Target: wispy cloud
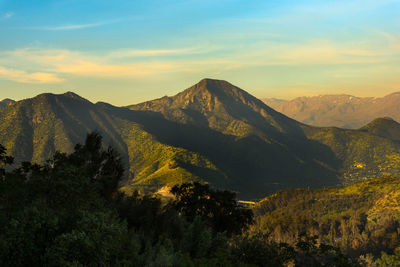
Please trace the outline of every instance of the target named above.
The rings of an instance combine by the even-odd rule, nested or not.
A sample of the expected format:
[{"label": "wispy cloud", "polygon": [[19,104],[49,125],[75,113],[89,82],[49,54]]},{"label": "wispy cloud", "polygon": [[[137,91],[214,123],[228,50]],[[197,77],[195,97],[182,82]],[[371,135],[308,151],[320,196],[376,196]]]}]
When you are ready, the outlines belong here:
[{"label": "wispy cloud", "polygon": [[110,62],[108,56],[97,56],[89,55],[74,51],[66,50],[51,50],[29,49],[20,49],[1,53],[0,64],[14,65],[18,62],[24,62],[24,64],[20,65],[21,69],[27,62],[31,66],[46,72],[52,73],[67,74],[84,77],[111,78],[129,78],[142,77],[150,75],[159,74],[172,71],[179,67],[171,62],[132,62],[121,64]]},{"label": "wispy cloud", "polygon": [[120,19],[116,20],[108,20],[95,22],[91,23],[73,24],[67,24],[50,26],[46,26],[32,27],[28,29],[50,31],[60,31],[77,30],[91,28],[97,27],[114,23],[121,21]]},{"label": "wispy cloud", "polygon": [[316,1],[314,4],[297,6],[293,11],[300,12],[307,14],[312,14],[321,16],[334,15],[341,15],[345,14],[361,12],[367,10],[372,10],[384,6],[399,2],[399,0],[354,0],[352,1],[342,0],[340,1],[332,1],[334,2],[326,1],[327,2],[321,1]]},{"label": "wispy cloud", "polygon": [[90,28],[101,26],[105,24],[106,23],[91,23],[87,24],[74,24],[66,25],[52,26],[48,26],[38,27],[37,29],[41,30],[56,31],[73,30],[77,30],[81,29]]},{"label": "wispy cloud", "polygon": [[[360,41],[339,42],[331,40],[311,40],[300,43],[262,42],[246,47],[235,46],[221,54],[209,53],[214,48],[202,47],[194,47],[146,50],[130,49],[116,50],[100,54],[67,50],[27,48],[0,52],[0,65],[10,69],[24,70],[27,73],[17,73],[19,77],[32,77],[26,81],[34,80],[29,72],[32,69],[41,73],[49,73],[54,75],[47,77],[49,81],[62,81],[57,75],[64,77],[70,76],[104,78],[119,78],[130,79],[156,77],[160,75],[196,73],[222,73],[234,70],[267,66],[294,66],[349,65],[354,64],[375,65],[389,63],[400,57],[400,51],[397,46],[398,40],[393,36],[386,33],[385,40],[364,42]],[[13,77],[13,71],[7,74]],[[175,57],[175,55],[184,55],[181,57]]]},{"label": "wispy cloud", "polygon": [[9,11],[3,14],[0,14],[0,20],[7,20],[13,17],[14,16],[14,12]]},{"label": "wispy cloud", "polygon": [[392,49],[396,49],[400,54],[400,35],[396,35],[386,32],[380,32],[380,34],[386,38],[388,43],[388,47]]},{"label": "wispy cloud", "polygon": [[[128,50],[124,51],[120,50],[113,51],[99,55],[90,54],[68,50],[47,50],[27,48],[0,52],[0,64],[7,66],[22,68],[28,64],[30,68],[34,68],[45,72],[74,75],[74,76],[104,78],[133,78],[154,76],[168,73],[191,72],[196,72],[201,69],[210,68],[223,68],[223,65],[232,65],[223,61],[223,64],[217,60],[198,60],[192,61],[187,59],[181,60],[177,60],[169,58],[157,58],[157,60],[147,60],[148,56],[177,54],[184,53],[201,53],[197,49],[183,49],[137,50]],[[124,63],[119,62],[121,58],[125,58]],[[141,57],[146,55],[146,59]]]},{"label": "wispy cloud", "polygon": [[167,63],[143,63],[121,64],[119,65],[115,64],[99,63],[81,60],[68,64],[55,64],[54,69],[55,72],[71,74],[78,76],[94,77],[111,78],[122,78],[127,77],[134,78],[157,74],[170,71],[176,69],[175,65]]},{"label": "wispy cloud", "polygon": [[28,72],[21,70],[11,69],[5,68],[0,66],[0,78],[5,80],[9,80],[21,83],[35,84],[54,83],[58,83],[63,82],[63,79],[62,79],[51,73],[39,72],[28,73]]},{"label": "wispy cloud", "polygon": [[143,50],[120,50],[114,51],[108,54],[109,59],[110,58],[118,58],[137,57],[143,57],[160,56],[171,55],[188,54],[192,54],[199,53],[199,50],[194,48],[182,48],[180,49],[165,49]]}]

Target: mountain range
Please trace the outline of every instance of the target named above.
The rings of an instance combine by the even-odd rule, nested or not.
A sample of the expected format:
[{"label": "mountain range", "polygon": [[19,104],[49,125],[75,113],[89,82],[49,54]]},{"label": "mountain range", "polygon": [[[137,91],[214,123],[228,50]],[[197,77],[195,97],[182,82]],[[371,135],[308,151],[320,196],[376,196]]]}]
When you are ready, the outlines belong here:
[{"label": "mountain range", "polygon": [[349,95],[324,95],[312,97],[299,97],[292,100],[284,100],[273,98],[267,98],[263,99],[264,103],[287,116],[304,123],[315,126],[324,127],[334,126],[344,128],[357,129],[376,118],[383,117],[390,117],[397,121],[400,121],[400,92],[396,92],[380,98],[372,97],[357,97]]},{"label": "mountain range", "polygon": [[347,130],[334,127],[324,128],[309,126],[283,115],[241,89],[225,81],[204,79],[195,85],[172,97],[166,97],[126,107],[118,107],[102,102],[95,104],[71,92],[59,95],[45,94],[0,107],[0,141],[19,162],[24,161],[44,162],[57,150],[70,153],[76,143],[82,143],[87,132],[96,130],[104,137],[104,141],[119,151],[126,166],[126,177],[121,189],[129,193],[133,190],[156,191],[163,187],[189,181],[206,181],[216,187],[237,191],[242,199],[254,199],[282,189],[301,187],[317,188],[351,183],[362,180],[387,175],[400,175],[400,125],[389,118],[379,118],[357,130]]}]

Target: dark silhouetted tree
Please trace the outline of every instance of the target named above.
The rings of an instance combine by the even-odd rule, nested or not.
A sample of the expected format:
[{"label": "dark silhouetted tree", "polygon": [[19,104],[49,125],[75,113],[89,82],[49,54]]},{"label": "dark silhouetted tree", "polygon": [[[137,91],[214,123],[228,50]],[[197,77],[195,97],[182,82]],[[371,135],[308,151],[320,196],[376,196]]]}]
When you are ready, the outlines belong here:
[{"label": "dark silhouetted tree", "polygon": [[243,208],[238,205],[236,199],[236,194],[233,192],[225,190],[226,191],[211,190],[208,184],[202,184],[195,182],[194,184],[186,183],[172,188],[171,191],[175,196],[175,200],[172,205],[178,211],[185,215],[188,220],[193,220],[197,216],[201,217],[204,222],[216,232],[226,232],[228,236],[242,233],[253,221],[253,212],[249,209]]}]

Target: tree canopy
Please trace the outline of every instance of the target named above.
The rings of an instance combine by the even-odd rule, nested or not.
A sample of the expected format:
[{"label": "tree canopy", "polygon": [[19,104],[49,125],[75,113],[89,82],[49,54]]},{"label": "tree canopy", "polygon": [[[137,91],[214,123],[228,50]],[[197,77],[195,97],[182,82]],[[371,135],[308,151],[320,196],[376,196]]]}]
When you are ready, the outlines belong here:
[{"label": "tree canopy", "polygon": [[77,145],[71,154],[57,152],[52,159],[41,165],[28,162],[24,162],[12,171],[9,165],[14,161],[6,153],[6,149],[0,145],[0,165],[1,169],[0,190],[0,261],[3,266],[285,266],[290,263],[303,267],[302,255],[307,255],[306,259],[311,259],[316,263],[331,266],[352,266],[346,257],[339,265],[335,260],[339,254],[333,249],[329,250],[334,257],[325,257],[318,246],[303,239],[303,246],[312,248],[305,252],[300,248],[273,242],[264,236],[250,235],[245,232],[253,220],[252,212],[237,205],[234,192],[214,190],[207,185],[197,183],[177,185],[171,191],[175,196],[174,200],[165,201],[152,195],[140,195],[137,191],[130,195],[126,195],[117,189],[125,171],[119,155],[113,148],[104,148],[101,136],[96,133],[90,133],[83,145]]}]

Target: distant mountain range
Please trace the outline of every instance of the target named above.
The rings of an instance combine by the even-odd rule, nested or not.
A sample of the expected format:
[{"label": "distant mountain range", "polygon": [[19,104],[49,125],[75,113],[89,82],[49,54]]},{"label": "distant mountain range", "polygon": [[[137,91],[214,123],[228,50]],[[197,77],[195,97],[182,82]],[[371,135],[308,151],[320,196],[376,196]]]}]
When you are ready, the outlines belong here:
[{"label": "distant mountain range", "polygon": [[347,95],[326,95],[311,97],[301,97],[290,100],[283,100],[272,98],[262,99],[266,104],[289,117],[304,123],[315,126],[324,127],[336,126],[336,127],[356,129],[361,127],[376,118],[381,117],[390,117],[397,121],[400,121],[400,92],[396,92],[381,98],[365,97],[358,97]]},{"label": "distant mountain range", "polygon": [[116,107],[106,103],[92,103],[71,92],[60,95],[44,94],[0,108],[0,141],[18,161],[44,162],[57,150],[69,152],[77,142],[83,142],[86,133],[95,130],[102,134],[106,143],[116,148],[122,155],[127,168],[126,179],[121,189],[130,192],[135,189],[143,191],[155,191],[164,186],[189,181],[206,181],[217,187],[238,191],[242,199],[254,199],[278,190],[297,187],[315,188],[338,185],[386,175],[400,175],[400,125],[391,119],[383,118],[374,121],[359,130],[347,130],[336,128],[322,128],[307,126],[276,111],[241,89],[225,81],[206,79],[172,97],[166,97],[127,107]]}]

